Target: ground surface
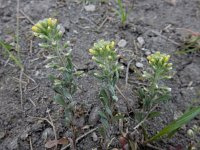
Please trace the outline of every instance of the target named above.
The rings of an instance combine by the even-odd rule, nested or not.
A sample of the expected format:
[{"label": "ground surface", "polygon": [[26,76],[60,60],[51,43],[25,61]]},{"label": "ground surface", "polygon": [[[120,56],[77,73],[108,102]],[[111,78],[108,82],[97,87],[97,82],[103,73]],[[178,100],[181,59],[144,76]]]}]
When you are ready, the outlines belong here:
[{"label": "ground surface", "polygon": [[[55,17],[63,24],[65,31],[63,41],[70,41],[73,52],[74,62],[78,69],[85,71],[85,75],[76,81],[79,83],[80,88],[75,97],[76,101],[84,103],[88,113],[87,117],[82,119],[82,126],[88,125],[96,120],[88,120],[91,110],[100,104],[97,97],[99,84],[90,74],[95,67],[88,54],[88,50],[96,40],[100,39],[113,40],[118,43],[122,38],[127,41],[126,47],[118,48],[121,55],[125,58],[123,61],[124,64],[133,59],[131,66],[134,68],[135,64],[139,62],[143,64],[143,68],[136,68],[138,73],[147,67],[146,58],[146,54],[158,51],[171,54],[174,67],[175,74],[172,80],[166,84],[172,88],[172,96],[171,100],[163,109],[163,116],[149,124],[150,131],[154,132],[160,129],[169,122],[173,120],[176,114],[184,111],[195,99],[199,98],[200,86],[200,60],[198,54],[176,55],[175,53],[187,33],[184,29],[192,30],[196,32],[200,31],[200,0],[176,0],[175,6],[172,2],[165,0],[123,0],[128,10],[128,25],[124,30],[120,26],[119,18],[115,14],[116,4],[111,0],[109,3],[101,4],[97,1],[92,2],[96,7],[95,11],[89,12],[84,9],[85,4],[77,0],[20,0],[20,10],[25,13],[20,13],[20,46],[22,59],[25,66],[25,73],[34,80],[23,77],[23,93],[24,111],[21,107],[19,85],[19,71],[10,60],[7,64],[6,62],[7,58],[3,57],[1,48],[0,55],[0,150],[12,150],[16,149],[23,150],[29,150],[31,144],[34,150],[43,150],[47,139],[54,139],[54,135],[50,124],[46,121],[34,117],[48,118],[48,114],[47,110],[50,110],[50,114],[54,121],[58,137],[69,136],[68,129],[66,128],[62,119],[61,108],[52,101],[53,92],[50,87],[51,85],[47,77],[51,70],[45,68],[45,54],[37,45],[38,41],[33,37],[30,29],[32,25],[31,20],[36,23],[38,20],[49,17]],[[16,29],[16,1],[12,0],[0,0],[0,38],[14,45],[14,37]],[[189,141],[186,135],[187,125],[171,140],[164,140],[154,145],[164,149],[172,149],[178,146],[185,150]],[[130,102],[132,108],[135,107],[136,100],[132,89],[138,86],[135,73],[130,72],[128,86],[125,88],[125,75],[122,73],[118,86]],[[98,148],[100,139],[95,143],[90,134],[77,144],[79,150],[86,150],[94,148]],[[126,111],[123,99],[119,93],[119,106],[122,111]],[[142,37],[145,40],[143,45],[138,44],[138,37]],[[116,137],[111,147],[119,147]],[[200,117],[196,117],[192,122],[199,125]],[[80,131],[80,135],[89,130]],[[95,122],[91,128],[96,127]]]}]

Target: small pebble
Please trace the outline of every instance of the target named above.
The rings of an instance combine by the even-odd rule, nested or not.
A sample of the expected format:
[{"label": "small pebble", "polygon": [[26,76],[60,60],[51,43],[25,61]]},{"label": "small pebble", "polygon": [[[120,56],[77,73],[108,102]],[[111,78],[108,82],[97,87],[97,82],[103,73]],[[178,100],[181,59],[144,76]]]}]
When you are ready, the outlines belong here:
[{"label": "small pebble", "polygon": [[123,39],[122,39],[118,42],[118,46],[122,48],[123,48],[127,45],[127,41]]},{"label": "small pebble", "polygon": [[150,51],[146,51],[145,54],[147,56],[151,55],[151,52]]},{"label": "small pebble", "polygon": [[137,40],[140,46],[142,47],[145,43],[144,39],[142,38],[144,37],[138,37]]},{"label": "small pebble", "polygon": [[1,131],[0,134],[0,139],[3,139],[5,136],[6,135],[5,132]]},{"label": "small pebble", "polygon": [[95,11],[96,7],[97,6],[91,4],[89,5],[88,5],[84,7],[86,11],[91,12]]},{"label": "small pebble", "polygon": [[141,68],[143,68],[143,64],[139,62],[136,62],[136,67]]},{"label": "small pebble", "polygon": [[98,139],[98,137],[96,133],[96,132],[93,132],[92,134],[92,138],[95,143]]},{"label": "small pebble", "polygon": [[173,6],[177,5],[176,4],[176,0],[167,0],[167,3]]},{"label": "small pebble", "polygon": [[99,119],[100,119],[99,114],[100,108],[98,107],[93,107],[91,111],[89,116],[89,120],[88,120],[90,125],[96,125]]},{"label": "small pebble", "polygon": [[149,49],[143,48],[141,48],[141,50],[146,51]]},{"label": "small pebble", "polygon": [[53,137],[54,136],[54,132],[53,132],[52,128],[47,128],[43,131],[42,135],[42,139],[47,140],[49,138]]}]

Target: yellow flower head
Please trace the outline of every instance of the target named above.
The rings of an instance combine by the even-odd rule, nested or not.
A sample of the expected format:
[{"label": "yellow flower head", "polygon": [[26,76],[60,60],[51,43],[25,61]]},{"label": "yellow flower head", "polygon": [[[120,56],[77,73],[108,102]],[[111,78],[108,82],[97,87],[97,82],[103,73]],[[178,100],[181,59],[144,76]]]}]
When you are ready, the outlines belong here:
[{"label": "yellow flower head", "polygon": [[39,33],[39,28],[35,26],[32,26],[32,31],[37,33],[38,31]]},{"label": "yellow flower head", "polygon": [[93,55],[96,54],[96,51],[92,49],[89,49],[89,53]]},{"label": "yellow flower head", "polygon": [[48,26],[55,27],[53,26],[57,25],[57,19],[52,18],[48,18],[47,20]]},{"label": "yellow flower head", "polygon": [[115,42],[113,40],[110,44],[110,48],[113,49],[115,45]]},{"label": "yellow flower head", "polygon": [[169,61],[170,55],[168,55],[164,57],[164,63],[167,63]]},{"label": "yellow flower head", "polygon": [[171,70],[172,66],[171,68],[172,64],[170,62],[169,64],[170,55],[162,54],[159,52],[157,52],[147,57],[148,61],[149,59],[149,64],[155,68],[165,68],[169,70]]},{"label": "yellow flower head", "polygon": [[106,50],[109,51],[110,51],[110,49],[109,45],[106,45]]}]

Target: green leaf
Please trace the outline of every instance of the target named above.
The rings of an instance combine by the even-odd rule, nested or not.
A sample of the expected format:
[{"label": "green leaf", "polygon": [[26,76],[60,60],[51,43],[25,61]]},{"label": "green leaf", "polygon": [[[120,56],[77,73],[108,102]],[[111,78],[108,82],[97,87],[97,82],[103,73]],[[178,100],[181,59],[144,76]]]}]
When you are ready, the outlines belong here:
[{"label": "green leaf", "polygon": [[99,114],[101,118],[107,119],[107,117],[103,111],[100,111]]},{"label": "green leaf", "polygon": [[151,119],[160,115],[160,112],[152,112],[148,115],[148,119]]},{"label": "green leaf", "polygon": [[66,89],[62,88],[62,93],[64,97],[71,101],[72,101],[73,97],[72,99],[72,96]]},{"label": "green leaf", "polygon": [[179,118],[168,125],[157,134],[148,140],[147,141],[147,142],[151,142],[159,139],[163,137],[162,136],[171,134],[172,133],[182,126],[187,123],[196,116],[200,113],[200,105],[199,107],[195,107],[190,110],[186,112]]},{"label": "green leaf", "polygon": [[115,95],[111,97],[114,99],[112,100],[118,101],[118,97]]},{"label": "green leaf", "polygon": [[101,122],[105,128],[108,128],[109,126],[109,124],[107,120],[103,118],[99,119],[101,120]]},{"label": "green leaf", "polygon": [[13,48],[12,46],[0,40],[0,45],[5,49],[9,51]]},{"label": "green leaf", "polygon": [[104,106],[108,105],[109,103],[109,97],[105,89],[102,89],[99,94],[100,99]]},{"label": "green leaf", "polygon": [[63,106],[67,105],[66,104],[63,97],[61,95],[57,94],[54,98],[54,101],[59,104]]},{"label": "green leaf", "polygon": [[105,108],[106,112],[112,117],[113,116],[111,111],[109,107],[106,105]]},{"label": "green leaf", "polygon": [[49,75],[48,77],[51,82],[53,83],[56,78],[54,75]]}]

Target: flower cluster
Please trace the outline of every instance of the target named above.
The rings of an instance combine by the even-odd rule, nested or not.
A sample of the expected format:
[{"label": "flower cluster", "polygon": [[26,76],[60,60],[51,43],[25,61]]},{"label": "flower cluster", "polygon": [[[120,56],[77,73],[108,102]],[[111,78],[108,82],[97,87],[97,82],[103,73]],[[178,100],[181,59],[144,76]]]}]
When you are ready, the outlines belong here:
[{"label": "flower cluster", "polygon": [[57,19],[49,18],[47,19],[42,20],[37,23],[32,27],[32,32],[33,30],[34,35],[42,39],[50,40],[54,40],[59,39],[62,37],[63,33],[61,29],[61,25],[59,25]]},{"label": "flower cluster", "polygon": [[159,52],[157,52],[147,57],[148,60],[150,65],[155,69],[162,69],[167,71],[172,70],[172,63],[169,63],[170,55],[162,54]]},{"label": "flower cluster", "polygon": [[111,61],[116,61],[117,59],[117,55],[115,50],[114,49],[115,45],[114,41],[110,42],[108,41],[100,40],[99,42],[95,43],[94,44],[93,48],[91,49],[89,49],[90,54],[94,56],[93,57],[92,59],[96,62],[98,63],[100,61],[104,58],[105,59],[109,59]]},{"label": "flower cluster", "polygon": [[[96,43],[94,43],[94,45],[90,50],[89,48],[89,52],[92,56],[92,60],[98,64],[98,65],[102,70],[101,76],[104,77],[110,78],[111,81],[116,72],[124,68],[122,66],[118,64],[118,57],[119,57],[116,52],[115,47],[115,43],[116,42],[112,41],[113,42],[101,40]],[[96,73],[96,76],[100,75]]]}]

